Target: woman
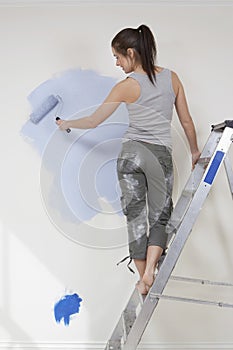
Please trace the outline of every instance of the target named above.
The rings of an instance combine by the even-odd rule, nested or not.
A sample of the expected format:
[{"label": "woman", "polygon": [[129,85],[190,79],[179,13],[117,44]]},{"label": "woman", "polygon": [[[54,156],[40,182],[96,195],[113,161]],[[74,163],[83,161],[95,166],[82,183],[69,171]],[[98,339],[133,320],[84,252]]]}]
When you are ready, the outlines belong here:
[{"label": "woman", "polygon": [[56,121],[62,131],[71,128],[87,129],[96,127],[112,114],[122,102],[126,103],[129,115],[129,125],[122,142],[122,149],[119,155],[117,165],[118,176],[122,194],[121,201],[123,211],[127,219],[130,258],[133,259],[140,277],[137,287],[141,294],[146,294],[153,283],[155,270],[159,259],[166,246],[167,241],[166,226],[172,212],[172,194],[173,180],[171,130],[171,123],[174,105],[189,143],[192,159],[192,167],[194,167],[199,158],[200,154],[197,144],[195,128],[188,108],[183,87],[176,73],[156,65],[156,46],[154,37],[150,29],[146,25],[142,25],[137,28],[127,28],[120,31],[112,41],[112,48],[113,54],[116,59],[116,65],[122,68],[128,77],[115,85],[103,103],[92,115],[75,120],[62,120]]}]

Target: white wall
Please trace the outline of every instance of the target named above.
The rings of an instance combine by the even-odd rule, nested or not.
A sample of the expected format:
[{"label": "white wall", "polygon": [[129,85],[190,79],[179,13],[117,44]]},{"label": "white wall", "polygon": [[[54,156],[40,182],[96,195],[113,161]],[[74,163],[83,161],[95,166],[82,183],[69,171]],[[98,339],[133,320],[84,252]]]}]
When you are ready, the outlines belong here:
[{"label": "white wall", "polygon": [[[94,69],[101,74],[121,79],[124,75],[115,67],[110,48],[110,42],[115,33],[125,26],[135,27],[142,23],[149,25],[155,34],[159,49],[159,64],[175,70],[184,83],[191,112],[196,125],[200,148],[204,145],[209,133],[211,124],[232,118],[233,110],[232,97],[233,65],[233,6],[159,6],[143,3],[135,5],[112,5],[46,6],[0,7],[0,34],[1,56],[0,66],[1,106],[1,126],[0,239],[1,243],[0,266],[0,347],[8,349],[17,346],[22,349],[33,348],[102,348],[110,334],[120,313],[128,298],[136,281],[136,277],[130,274],[124,266],[116,267],[116,263],[128,252],[126,247],[106,250],[86,248],[71,241],[61,234],[51,222],[44,209],[40,193],[40,157],[20,136],[20,128],[28,118],[29,108],[26,97],[36,86],[56,73],[72,68]],[[224,172],[220,171],[219,175],[197,223],[176,267],[176,274],[233,282],[232,227],[231,223],[232,203]],[[205,348],[218,349],[233,348],[232,324],[233,316],[231,309],[217,309],[205,306],[168,302],[162,301],[143,337],[144,349]],[[177,169],[174,195],[176,199],[189,174],[190,166],[187,143],[174,114],[174,157]],[[79,293],[83,300],[80,312],[68,327],[56,324],[53,317],[53,305],[66,289]],[[209,288],[181,285],[170,282],[169,293],[231,301],[232,290],[225,292],[216,287],[212,293]]]}]

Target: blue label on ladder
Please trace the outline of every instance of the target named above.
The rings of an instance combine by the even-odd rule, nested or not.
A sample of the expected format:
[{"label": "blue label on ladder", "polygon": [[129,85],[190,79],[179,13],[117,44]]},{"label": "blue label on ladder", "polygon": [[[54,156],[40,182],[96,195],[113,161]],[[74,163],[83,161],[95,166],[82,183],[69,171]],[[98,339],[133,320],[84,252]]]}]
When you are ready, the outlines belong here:
[{"label": "blue label on ladder", "polygon": [[215,176],[217,172],[223,158],[225,153],[221,151],[217,151],[209,169],[204,180],[205,183],[212,184]]}]

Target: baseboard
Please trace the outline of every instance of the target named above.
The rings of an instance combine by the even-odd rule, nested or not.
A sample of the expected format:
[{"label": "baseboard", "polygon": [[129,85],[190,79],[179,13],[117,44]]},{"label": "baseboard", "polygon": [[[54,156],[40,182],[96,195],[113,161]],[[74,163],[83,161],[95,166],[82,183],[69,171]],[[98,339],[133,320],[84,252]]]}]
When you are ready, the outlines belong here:
[{"label": "baseboard", "polygon": [[233,0],[0,0],[0,6],[36,6],[47,5],[58,6],[63,5],[67,6],[91,4],[92,5],[107,5],[105,4],[115,5],[119,4],[124,5],[130,5],[134,4],[143,5],[147,4],[150,5],[163,5],[168,6],[172,5],[185,6],[233,6]]},{"label": "baseboard", "polygon": [[[40,342],[36,343],[30,342],[0,342],[0,349],[8,350],[12,349],[25,350],[34,350],[38,349],[43,350],[104,350],[106,345],[105,343],[99,342],[83,342],[85,343],[77,342],[61,342],[57,343],[51,342]],[[172,343],[143,343],[138,346],[137,350],[198,350],[218,350],[233,349],[233,343],[212,343],[208,342]]]}]

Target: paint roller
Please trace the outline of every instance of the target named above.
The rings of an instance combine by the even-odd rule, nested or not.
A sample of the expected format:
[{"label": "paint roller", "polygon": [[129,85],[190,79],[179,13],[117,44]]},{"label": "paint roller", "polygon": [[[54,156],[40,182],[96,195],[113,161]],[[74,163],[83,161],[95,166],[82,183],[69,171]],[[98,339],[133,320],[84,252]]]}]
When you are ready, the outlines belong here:
[{"label": "paint roller", "polygon": [[[49,95],[44,101],[43,101],[41,105],[30,114],[30,119],[34,124],[38,124],[48,113],[58,105],[60,104],[60,108],[58,108],[56,114],[55,113],[56,120],[57,120],[61,119],[58,116],[58,115],[61,110],[63,102],[60,96]],[[67,133],[71,132],[71,129],[66,129]]]}]

